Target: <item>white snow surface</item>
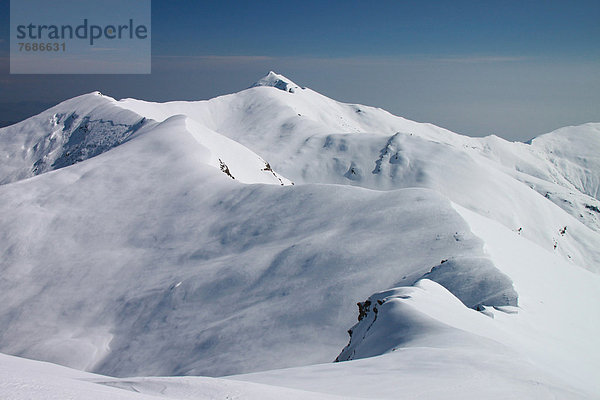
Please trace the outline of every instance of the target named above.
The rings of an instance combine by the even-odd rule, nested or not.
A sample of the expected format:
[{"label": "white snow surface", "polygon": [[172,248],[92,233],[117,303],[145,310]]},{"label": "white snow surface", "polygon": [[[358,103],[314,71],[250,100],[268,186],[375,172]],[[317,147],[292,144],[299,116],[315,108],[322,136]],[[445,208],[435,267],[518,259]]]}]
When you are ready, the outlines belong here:
[{"label": "white snow surface", "polygon": [[[458,204],[491,218],[514,230],[521,228],[522,235],[583,267],[594,269],[600,265],[600,251],[597,245],[600,221],[600,202],[596,197],[600,172],[599,161],[600,124],[588,124],[542,136],[531,144],[507,141],[495,136],[474,138],[459,135],[433,125],[413,122],[376,108],[337,102],[307,88],[291,93],[260,85],[235,94],[218,97],[207,101],[156,103],[128,99],[118,102],[123,107],[158,121],[181,113],[248,147],[267,160],[274,169],[296,183],[330,183],[359,186],[377,190],[392,190],[409,187],[425,187],[434,189]],[[269,73],[263,80],[271,82],[276,78],[291,82],[287,78]],[[564,150],[559,157],[550,152],[554,142]],[[564,236],[558,233],[565,225],[570,233]],[[563,136],[569,136],[568,146],[563,146]]]},{"label": "white snow surface", "polygon": [[282,399],[299,400],[331,400],[352,399],[352,397],[343,397],[260,384],[205,377],[141,378],[130,378],[120,379],[87,373],[52,364],[0,354],[0,397],[4,400],[30,400],[34,399],[55,400],[73,399],[82,400],[148,400],[160,398],[183,400],[278,400]]},{"label": "white snow surface", "polygon": [[[524,143],[511,143],[497,137],[469,138],[432,125],[413,122],[372,107],[339,103],[272,72],[247,90],[205,101],[154,103],[131,99],[117,101],[97,92],[71,99],[19,124],[0,129],[0,352],[113,376],[237,375],[224,379],[193,377],[117,379],[9,356],[0,356],[0,398],[141,398],[158,395],[170,398],[499,398],[600,398],[600,227],[600,123],[564,128]],[[372,302],[357,324],[356,302]]]}]

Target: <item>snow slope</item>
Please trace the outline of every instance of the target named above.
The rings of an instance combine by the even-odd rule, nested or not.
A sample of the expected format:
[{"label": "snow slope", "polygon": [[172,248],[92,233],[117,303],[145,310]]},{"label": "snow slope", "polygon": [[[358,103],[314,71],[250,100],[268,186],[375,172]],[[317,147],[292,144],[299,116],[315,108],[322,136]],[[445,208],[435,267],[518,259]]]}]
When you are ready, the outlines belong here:
[{"label": "snow slope", "polygon": [[44,360],[113,375],[224,374],[334,360],[354,317],[354,302],[384,286],[413,282],[447,257],[483,256],[482,243],[474,237],[446,199],[427,189],[409,189],[388,193],[343,186],[303,185],[294,187],[274,185],[243,185],[203,162],[201,145],[180,125],[185,119],[174,116],[153,130],[84,163],[0,188],[3,266],[0,300],[5,306],[0,315],[1,351]]},{"label": "snow slope", "polygon": [[126,141],[147,122],[145,118],[116,106],[116,101],[97,92],[95,92],[68,100],[36,116],[9,127],[0,129],[0,184],[9,183],[73,164],[102,153]]},{"label": "snow slope", "polygon": [[[0,129],[0,185],[24,179],[71,165],[101,154],[129,140],[136,135],[156,128],[156,122],[124,109],[113,99],[98,92],[92,92],[66,101],[40,114],[18,124]],[[238,143],[229,139],[182,115],[178,115],[188,132],[206,148],[206,163],[223,171],[228,170],[231,178],[247,183],[267,183],[285,185],[292,183],[274,172],[268,163]]]},{"label": "snow slope", "polygon": [[0,398],[7,400],[29,400],[33,399],[56,400],[74,399],[83,400],[103,400],[107,399],[124,400],[145,400],[161,398],[182,400],[186,399],[201,400],[227,400],[231,399],[248,400],[278,400],[283,398],[293,400],[334,400],[343,398],[337,396],[265,385],[205,377],[183,378],[145,378],[119,379],[87,373],[51,364],[8,356],[0,354]]},{"label": "snow slope", "polygon": [[[595,269],[600,265],[600,251],[596,245],[600,228],[600,201],[589,194],[597,192],[598,166],[598,153],[594,151],[600,144],[599,124],[587,124],[578,129],[587,135],[572,142],[568,150],[574,160],[576,154],[587,154],[580,162],[588,166],[578,169],[557,161],[549,149],[552,145],[540,146],[537,138],[532,145],[508,142],[498,137],[468,138],[429,124],[418,123],[394,116],[381,109],[337,102],[307,88],[300,88],[292,93],[277,87],[279,81],[296,88],[291,80],[271,72],[254,87],[238,93],[200,102],[152,103],[129,99],[118,102],[123,107],[158,121],[181,113],[241,143],[269,160],[273,168],[297,183],[332,183],[359,186],[377,190],[391,190],[408,187],[425,187],[434,189],[461,205],[498,221],[510,229],[518,230],[531,240],[586,268]],[[559,131],[543,139],[561,148],[560,139],[566,132]],[[558,232],[566,226],[570,234],[562,235]]]},{"label": "snow slope", "polygon": [[[415,285],[393,288],[370,296],[368,308],[362,301],[360,320],[351,330],[351,341],[338,357],[341,363],[264,372],[232,377],[234,379],[350,396],[385,398],[395,398],[399,392],[411,399],[512,398],[534,399],[543,398],[598,398],[599,390],[600,353],[596,335],[600,328],[600,277],[565,261],[498,223],[459,206],[455,205],[474,233],[484,241],[486,253],[501,272],[510,276],[519,295],[519,307],[482,307],[480,312],[469,309],[443,287],[427,279],[419,280]],[[370,377],[376,379],[378,383],[370,385]]]},{"label": "snow slope", "polygon": [[[335,363],[233,376],[229,379],[295,388],[336,395],[378,399],[408,398],[413,399],[504,399],[508,398],[529,399],[588,399],[597,398],[597,380],[584,380],[595,374],[587,361],[585,366],[562,376],[564,366],[546,365],[530,359],[528,351],[523,352],[512,343],[504,344],[515,338],[495,322],[504,312],[494,311],[494,319],[465,307],[439,285],[429,280],[422,280],[414,287],[389,290],[373,297],[383,297],[377,319],[359,346],[353,348],[353,360]],[[504,342],[485,337],[495,332],[495,337],[504,337]],[[577,371],[586,370],[588,376],[578,378]],[[356,326],[354,334],[365,334]],[[526,339],[533,344],[532,338]]]},{"label": "snow slope", "polygon": [[[397,398],[399,389],[409,398],[506,398],[512,393],[524,398],[594,398],[599,391],[600,351],[596,339],[600,334],[600,203],[598,199],[598,123],[560,130],[525,143],[511,143],[496,137],[468,138],[434,126],[406,120],[376,108],[339,103],[272,72],[247,90],[205,101],[157,103],[128,99],[119,101],[94,93],[72,99],[24,122],[0,130],[0,351],[114,376],[175,375],[236,375],[230,379],[311,391],[317,396]],[[222,396],[229,383],[200,378],[142,378],[118,380],[103,377],[109,386],[156,395],[169,389],[174,396]],[[243,396],[281,396],[277,388],[237,383]],[[356,302],[362,308],[349,344],[346,331],[356,322]],[[379,384],[364,384],[366,370]],[[18,373],[12,379],[34,380],[39,378]],[[13,358],[2,358],[4,366],[22,362]]]},{"label": "snow slope", "polygon": [[600,179],[598,175],[600,168],[600,143],[597,138],[600,134],[600,124],[589,123],[584,125],[573,127],[566,127],[545,135],[536,138],[531,141],[532,146],[546,154],[549,162],[556,166],[556,170],[561,174],[563,179],[569,182],[575,189],[596,199],[600,199]]}]

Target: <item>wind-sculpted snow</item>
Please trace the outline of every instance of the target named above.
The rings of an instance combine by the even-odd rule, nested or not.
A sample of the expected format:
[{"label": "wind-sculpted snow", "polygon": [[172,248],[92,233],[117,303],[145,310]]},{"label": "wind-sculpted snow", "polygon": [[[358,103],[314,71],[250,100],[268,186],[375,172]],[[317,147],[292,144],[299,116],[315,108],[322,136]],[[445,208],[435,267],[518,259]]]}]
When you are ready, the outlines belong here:
[{"label": "wind-sculpted snow", "polygon": [[[234,376],[230,379],[269,384],[275,384],[291,388],[304,388],[312,391],[381,399],[393,399],[399,396],[414,399],[500,399],[511,398],[534,399],[540,398],[591,399],[597,397],[591,366],[596,364],[585,357],[579,358],[587,349],[577,355],[569,354],[575,347],[555,337],[557,348],[545,341],[552,336],[541,333],[548,327],[544,322],[540,331],[530,337],[512,325],[526,311],[519,309],[500,311],[493,309],[489,312],[493,318],[465,307],[458,299],[440,285],[424,278],[414,286],[390,289],[370,296],[369,310],[352,329],[352,340],[339,356],[336,363]],[[563,351],[572,359],[568,367],[533,361],[527,349],[539,342],[539,349],[551,359]],[[561,337],[565,330],[559,329],[552,332]],[[587,371],[586,377],[580,376],[582,371]]]},{"label": "wind-sculpted snow", "polygon": [[437,282],[450,293],[436,289],[437,293],[444,293],[445,300],[437,299],[457,306],[456,298],[467,307],[481,311],[493,317],[485,308],[491,306],[498,308],[505,306],[517,307],[518,296],[509,277],[497,269],[490,259],[482,257],[474,258],[462,258],[445,260],[417,281],[415,285],[400,287],[374,294],[364,301],[358,303],[359,310],[358,323],[349,330],[350,341],[335,361],[344,361],[384,354],[408,343],[439,335],[439,331],[447,331],[451,328],[428,316],[413,305],[406,304],[405,300],[413,298],[423,288],[436,288],[429,281]]},{"label": "wind-sculpted snow", "polygon": [[[91,120],[89,116],[85,116],[81,121],[76,128],[64,126],[63,132],[67,133],[68,140],[63,145],[62,151],[59,157],[54,160],[52,164],[48,165],[50,160],[44,157],[37,161],[34,165],[34,174],[42,173],[52,169],[56,169],[69,166],[100,154],[122,143],[134,134],[145,123],[144,117],[134,125],[119,124],[109,120]],[[75,114],[70,114],[65,121],[79,119]],[[57,115],[57,124],[61,124],[61,119],[66,117]]]},{"label": "wind-sculpted snow", "polygon": [[[296,183],[330,183],[359,186],[377,190],[392,190],[409,187],[424,187],[434,189],[458,204],[494,219],[538,244],[587,269],[600,271],[600,214],[593,211],[600,208],[600,201],[588,195],[596,190],[596,183],[600,178],[600,168],[595,168],[597,158],[593,151],[600,143],[594,123],[578,128],[589,133],[578,143],[576,134],[571,135],[569,163],[556,161],[551,146],[561,147],[563,131],[548,136],[549,145],[512,143],[497,137],[469,138],[432,125],[410,121],[373,107],[337,102],[307,88],[290,93],[275,87],[277,81],[294,82],[271,72],[254,87],[241,92],[205,101],[187,102],[152,103],[129,99],[120,101],[118,105],[150,118],[161,120],[175,114],[182,114],[248,147],[267,160],[274,169]],[[587,146],[591,149],[583,159],[577,162],[577,149]],[[569,235],[556,235],[565,226],[569,227]]]},{"label": "wind-sculpted snow", "polygon": [[287,92],[294,93],[296,89],[300,89],[298,85],[283,76],[270,71],[267,75],[255,83],[252,87],[257,87],[264,86],[273,87]]},{"label": "wind-sculpted snow", "polygon": [[0,129],[0,185],[27,178],[77,163],[98,155],[126,141],[136,133],[146,122],[145,118],[116,106],[115,100],[96,92],[66,101],[38,115],[16,125]]},{"label": "wind-sculpted snow", "polygon": [[470,308],[480,309],[484,306],[518,306],[518,294],[514,289],[511,279],[496,268],[488,258],[469,258],[447,259],[424,275],[422,279],[428,279],[439,283]]},{"label": "wind-sculpted snow", "polygon": [[196,141],[208,150],[209,156],[205,159],[205,163],[219,169],[232,179],[236,179],[243,183],[257,183],[287,185],[293,184],[292,182],[275,172],[267,162],[240,144],[209,129],[184,116],[179,116],[180,119],[185,121],[185,130],[189,132]]},{"label": "wind-sculpted snow", "polygon": [[343,361],[376,356],[390,352],[407,345],[412,342],[421,342],[430,341],[432,337],[452,335],[460,332],[438,320],[429,316],[415,306],[414,301],[420,297],[430,295],[426,290],[433,291],[435,295],[441,296],[435,300],[447,308],[455,307],[460,308],[459,301],[449,293],[438,287],[430,281],[420,281],[414,286],[398,287],[374,294],[363,302],[358,303],[360,312],[358,322],[348,332],[350,336],[350,342],[337,357],[335,361]]},{"label": "wind-sculpted snow", "polygon": [[[69,100],[33,118],[0,131],[0,351],[112,375],[221,375],[295,366],[302,367],[231,377],[318,393],[314,398],[397,398],[400,392],[408,398],[593,398],[600,390],[599,322],[600,270],[600,203],[597,198],[597,123],[558,131],[527,143],[510,143],[497,137],[467,138],[435,126],[409,121],[372,107],[339,103],[272,72],[248,90],[206,101],[153,103],[130,99],[119,101],[94,93]],[[118,393],[124,398],[146,394],[188,398],[216,398],[251,393],[247,398],[311,398],[304,392],[198,378],[98,378],[100,396]],[[48,378],[19,381],[3,369],[12,384],[47,390]],[[78,393],[92,386],[86,374],[86,386],[63,379],[63,370],[56,377]],[[354,326],[348,347],[346,330],[356,321],[355,303],[360,302],[360,322]],[[337,354],[340,360],[371,358],[332,364]]]},{"label": "wind-sculpted snow", "polygon": [[561,178],[569,182],[575,189],[600,201],[600,123],[590,123],[584,125],[572,127],[566,127],[536,138],[531,141],[531,146],[544,152],[548,160],[555,167]]},{"label": "wind-sculpted snow", "polygon": [[0,283],[0,349],[5,352],[113,375],[159,374],[164,375],[197,374],[216,375],[330,361],[338,353],[354,315],[354,302],[384,287],[413,282],[445,258],[482,254],[482,243],[474,237],[446,199],[427,189],[380,192],[344,186],[318,185],[293,186],[240,184],[211,165],[208,149],[188,130],[185,117],[174,117],[110,151],[79,164],[0,188],[2,279]]}]

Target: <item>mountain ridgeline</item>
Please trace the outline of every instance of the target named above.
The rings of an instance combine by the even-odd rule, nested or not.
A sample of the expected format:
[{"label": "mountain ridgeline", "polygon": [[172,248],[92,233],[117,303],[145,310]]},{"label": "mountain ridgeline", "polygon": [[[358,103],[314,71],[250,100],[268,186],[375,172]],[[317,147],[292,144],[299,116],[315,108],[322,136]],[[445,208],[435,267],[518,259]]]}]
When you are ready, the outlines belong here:
[{"label": "mountain ridgeline", "polygon": [[[591,393],[598,385],[592,377],[600,357],[594,354],[583,366],[577,363],[596,343],[600,328],[570,310],[581,307],[598,316],[600,298],[600,122],[564,128],[522,144],[493,136],[473,139],[430,124],[410,121],[374,107],[337,102],[272,71],[246,90],[204,101],[156,103],[133,99],[116,100],[97,91],[71,99],[25,121],[0,129],[0,338],[0,352],[115,376],[152,375],[198,375],[219,376],[390,355],[401,358],[402,349],[421,349],[426,360],[441,348],[464,349],[498,357],[517,371],[523,365],[545,385],[566,370],[563,380]],[[569,341],[577,329],[587,332],[578,344]],[[503,358],[508,349],[528,359]]]}]

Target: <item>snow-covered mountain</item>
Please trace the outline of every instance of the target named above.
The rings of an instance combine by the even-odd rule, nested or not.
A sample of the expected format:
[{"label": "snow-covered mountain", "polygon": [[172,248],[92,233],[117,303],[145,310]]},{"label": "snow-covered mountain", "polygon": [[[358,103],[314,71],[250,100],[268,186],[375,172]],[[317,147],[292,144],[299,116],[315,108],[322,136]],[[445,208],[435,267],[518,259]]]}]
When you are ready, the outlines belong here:
[{"label": "snow-covered mountain", "polygon": [[[235,383],[250,393],[268,393],[275,386],[311,391],[323,396],[393,398],[401,386],[408,398],[465,397],[506,398],[511,392],[527,397],[587,398],[599,393],[600,347],[596,340],[600,333],[600,123],[565,128],[524,143],[511,143],[497,137],[469,138],[432,125],[413,122],[372,107],[339,103],[272,72],[244,91],[205,101],[154,103],[131,99],[118,101],[97,92],[71,99],[16,125],[0,129],[0,352],[114,376],[179,375],[235,376],[232,380],[257,382],[264,386]],[[156,393],[163,383],[114,383],[113,387]],[[212,381],[197,378],[190,393],[202,393]],[[371,371],[381,385],[363,385],[365,369]],[[20,363],[16,358],[1,358],[7,366]]]}]

